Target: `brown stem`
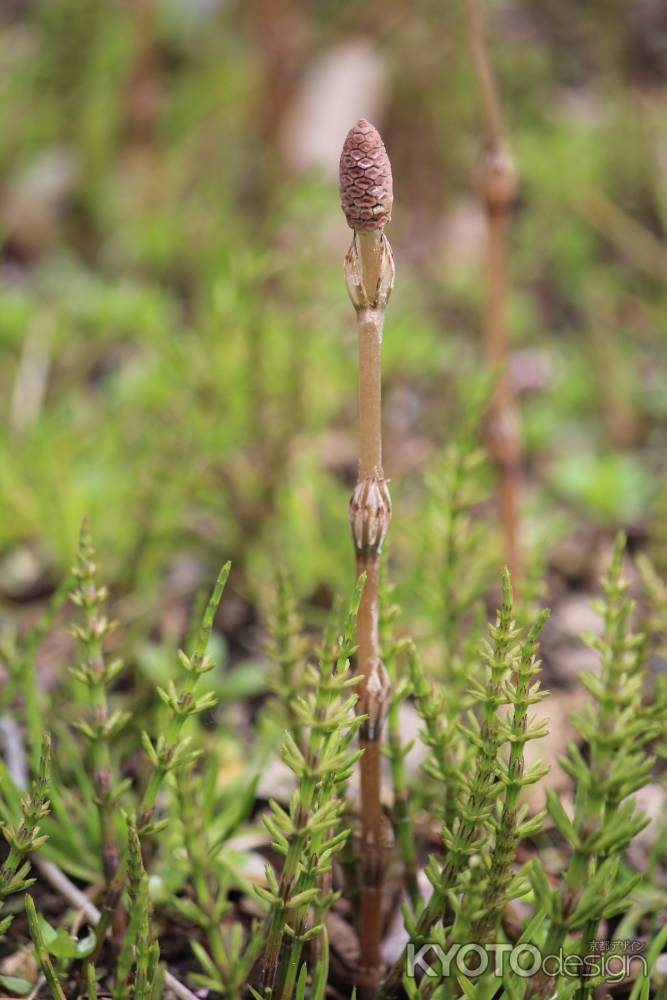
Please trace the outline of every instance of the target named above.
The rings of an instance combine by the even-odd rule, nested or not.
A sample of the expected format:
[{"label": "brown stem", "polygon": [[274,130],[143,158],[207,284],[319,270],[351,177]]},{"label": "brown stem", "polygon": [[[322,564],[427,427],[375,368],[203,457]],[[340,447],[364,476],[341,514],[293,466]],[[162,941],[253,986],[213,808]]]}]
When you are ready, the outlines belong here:
[{"label": "brown stem", "polygon": [[381,955],[383,885],[386,865],[386,855],[381,795],[381,734],[385,706],[389,692],[389,682],[379,655],[378,620],[378,587],[379,557],[357,559],[357,574],[365,572],[367,576],[359,610],[357,626],[358,650],[357,654],[358,670],[364,677],[360,700],[361,710],[369,715],[361,730],[360,744],[364,752],[360,764],[361,792],[360,886],[360,900],[361,988],[365,996],[374,996],[382,970]]},{"label": "brown stem", "polygon": [[479,0],[466,0],[471,50],[481,92],[487,138],[487,152],[482,169],[480,193],[486,211],[488,230],[487,273],[487,297],[485,327],[486,352],[489,363],[499,375],[492,399],[487,422],[487,442],[489,451],[498,471],[498,497],[506,561],[516,590],[522,572],[519,533],[520,442],[515,398],[507,369],[509,352],[505,321],[506,285],[506,236],[507,224],[516,193],[514,167],[505,147],[500,101],[484,35]]},{"label": "brown stem", "polygon": [[381,471],[382,465],[381,424],[381,360],[382,317],[377,310],[365,309],[358,312],[359,375],[359,429],[360,435],[359,480],[364,480]]},{"label": "brown stem", "polygon": [[[508,348],[507,336],[504,321],[504,305],[506,288],[505,259],[505,240],[506,218],[503,209],[490,211],[487,206],[489,235],[488,246],[488,294],[486,312],[487,329],[489,333],[488,346],[489,359],[493,366],[501,366],[506,360]],[[501,371],[496,390],[496,398],[506,406],[510,393],[507,372]]]},{"label": "brown stem", "polygon": [[381,732],[389,691],[389,680],[380,658],[378,588],[382,545],[388,529],[391,515],[391,504],[382,469],[381,420],[381,350],[384,309],[393,278],[393,264],[389,244],[380,230],[356,235],[346,261],[346,278],[357,316],[359,347],[359,405],[360,455],[358,479],[350,504],[350,523],[356,556],[357,578],[365,572],[366,578],[357,619],[357,667],[363,678],[358,705],[359,711],[368,716],[361,731],[360,741],[364,752],[360,764],[361,795],[360,880],[360,939],[361,949],[360,988],[364,998],[375,996],[382,970],[381,955],[383,886],[386,864],[386,850],[381,799]]},{"label": "brown stem", "polygon": [[502,145],[502,123],[501,106],[495,79],[490,64],[484,34],[481,13],[479,7],[478,0],[467,0],[466,5],[472,54],[482,98],[489,145],[493,148]]},{"label": "brown stem", "polygon": [[381,762],[380,739],[370,740],[362,737],[361,743],[364,753],[361,775],[362,796],[360,856],[362,871],[359,922],[362,978],[360,984],[363,993],[374,997],[382,971],[381,955],[383,886],[385,870],[385,853],[383,843],[382,814],[380,806]]},{"label": "brown stem", "polygon": [[126,99],[126,121],[131,145],[135,153],[148,147],[154,138],[159,114],[162,83],[160,76],[158,6],[153,0],[134,0],[130,7],[133,24],[134,42],[135,50],[130,71]]},{"label": "brown stem", "polygon": [[488,447],[498,472],[498,496],[506,562],[516,591],[522,570],[518,526],[520,478],[520,446],[516,404],[507,367],[509,352],[505,321],[506,279],[506,236],[507,210],[491,210],[487,204],[489,234],[488,255],[488,294],[486,316],[486,347],[490,366],[499,373],[492,398],[487,428]]}]

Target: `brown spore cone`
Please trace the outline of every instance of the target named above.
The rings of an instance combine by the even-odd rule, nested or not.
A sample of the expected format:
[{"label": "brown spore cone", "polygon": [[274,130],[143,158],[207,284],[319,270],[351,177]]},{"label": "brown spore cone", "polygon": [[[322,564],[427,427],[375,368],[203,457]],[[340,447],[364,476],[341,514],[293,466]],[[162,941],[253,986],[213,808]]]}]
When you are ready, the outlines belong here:
[{"label": "brown spore cone", "polygon": [[348,133],[343,146],[340,161],[340,182],[341,204],[349,226],[356,231],[371,231],[381,229],[390,221],[393,201],[393,182],[390,162],[383,142],[377,129],[364,119],[360,119]]}]

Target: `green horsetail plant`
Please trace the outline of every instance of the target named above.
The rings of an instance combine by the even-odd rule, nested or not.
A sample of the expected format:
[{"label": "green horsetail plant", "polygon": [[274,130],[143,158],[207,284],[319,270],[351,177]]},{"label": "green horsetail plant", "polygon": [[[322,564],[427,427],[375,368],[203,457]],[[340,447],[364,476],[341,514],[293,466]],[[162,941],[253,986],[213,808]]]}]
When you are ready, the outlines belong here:
[{"label": "green horsetail plant", "polygon": [[95,968],[93,964],[89,964],[87,967],[87,1000],[98,1000],[97,982]]},{"label": "green horsetail plant", "polygon": [[639,570],[647,599],[649,613],[647,623],[647,632],[656,638],[659,652],[662,656],[667,655],[667,587],[648,558],[641,553],[637,558],[637,566]]},{"label": "green horsetail plant", "polygon": [[[476,712],[470,712],[467,726],[461,723],[461,730],[473,749],[473,756],[457,779],[460,789],[454,809],[454,818],[450,825],[443,824],[442,841],[446,856],[441,864],[432,856],[424,869],[433,887],[433,893],[418,918],[414,919],[404,910],[406,926],[411,941],[421,943],[438,932],[438,926],[447,924],[452,916],[461,914],[461,902],[456,899],[467,886],[470,861],[479,854],[489,853],[489,844],[493,844],[496,826],[493,813],[499,779],[504,770],[500,753],[509,736],[507,725],[501,718],[500,709],[514,697],[508,682],[522,656],[522,645],[518,642],[519,632],[514,622],[512,592],[509,574],[506,570],[503,579],[503,600],[494,625],[489,626],[490,641],[483,643],[480,651],[487,673],[486,683],[472,681],[471,695],[476,705]],[[432,738],[439,774],[446,778],[450,773],[449,764],[441,771],[441,750],[450,751],[449,743],[442,747],[435,741],[434,722],[438,708],[421,677],[419,669],[413,662],[412,673],[415,681],[417,710],[423,712],[427,741]],[[395,997],[399,991],[405,965],[405,952],[390,970],[382,988],[383,997]],[[528,642],[533,649],[534,637],[531,632]]]},{"label": "green horsetail plant", "polygon": [[25,906],[30,936],[33,942],[37,962],[45,979],[53,1000],[66,1000],[63,990],[43,938],[33,899],[29,893],[25,895]]},{"label": "green horsetail plant", "polygon": [[[353,641],[355,622],[351,609],[358,606],[356,592],[346,618],[341,598],[335,596],[321,640],[314,652],[320,671],[322,664],[328,664],[327,670],[332,673],[340,660],[342,666],[354,653]],[[324,924],[327,913],[334,898],[330,894],[332,882],[332,870],[330,866],[319,878],[320,895],[313,909],[312,924],[323,926],[323,933],[310,943],[310,953],[313,961],[323,955],[328,965],[328,938]],[[347,837],[337,853],[344,884],[344,893],[353,907],[356,901],[354,886],[348,883],[349,878],[356,879],[356,850],[353,837]],[[344,827],[351,817],[351,804],[343,788],[340,796],[343,806],[339,824]],[[344,645],[341,640],[347,633],[350,652],[349,656],[342,658],[341,651]]]},{"label": "green horsetail plant", "polygon": [[[333,858],[349,837],[349,829],[341,829],[341,819],[347,808],[341,793],[362,751],[350,751],[350,745],[365,719],[354,712],[357,695],[350,691],[361,679],[351,674],[350,659],[355,650],[354,630],[366,577],[361,575],[339,639],[335,643],[330,630],[325,640],[318,668],[309,667],[305,677],[312,691],[294,703],[304,734],[304,752],[288,732],[281,757],[297,778],[297,786],[287,811],[274,801],[270,802],[271,814],[263,821],[273,840],[273,847],[284,859],[279,879],[268,864],[266,870],[268,888],[256,887],[257,894],[269,904],[259,990],[251,991],[257,999],[290,1000],[296,985],[303,944],[324,935],[324,964],[329,960],[323,918],[336,897],[320,881],[330,873]],[[311,911],[317,912],[318,921],[307,927]],[[315,969],[315,979],[321,983],[322,972]]]},{"label": "green horsetail plant", "polygon": [[[528,817],[528,805],[519,803],[522,789],[541,780],[549,768],[539,761],[525,767],[525,747],[528,742],[546,736],[547,722],[536,722],[528,715],[530,707],[547,697],[535,679],[539,671],[538,638],[548,616],[546,609],[539,614],[523,640],[517,646],[514,668],[502,682],[502,706],[509,706],[509,714],[502,719],[500,735],[508,749],[505,758],[498,756],[496,808],[488,816],[486,841],[480,844],[476,863],[462,867],[450,900],[455,921],[442,937],[445,949],[455,942],[474,941],[478,946],[497,943],[503,915],[509,904],[530,892],[530,886],[523,874],[514,870],[518,845],[521,839],[535,835],[541,828],[544,812]],[[424,977],[417,992],[421,1000],[437,995],[440,1000],[458,995],[457,981],[449,978],[439,987],[436,978]],[[497,980],[480,981],[491,997],[497,988]]]},{"label": "green horsetail plant", "polygon": [[[575,717],[575,726],[589,749],[589,762],[572,742],[561,765],[576,784],[575,818],[569,819],[555,793],[547,792],[547,807],[553,822],[572,850],[562,891],[551,889],[538,859],[534,861],[531,879],[536,899],[547,916],[548,928],[543,950],[546,955],[559,951],[573,932],[580,934],[579,955],[589,956],[600,920],[616,915],[628,906],[631,891],[641,876],[625,876],[619,871],[622,852],[649,821],[629,797],[649,781],[653,759],[647,751],[647,744],[657,736],[664,721],[665,704],[644,704],[646,636],[632,631],[634,603],[628,595],[629,585],[622,572],[625,539],[619,534],[607,576],[602,582],[606,600],[596,607],[604,620],[603,636],[587,640],[600,657],[600,672],[580,677],[594,701]],[[538,973],[530,985],[533,993],[546,997],[553,985]],[[588,996],[594,983],[582,981],[580,997]]]},{"label": "green horsetail plant", "polygon": [[[84,647],[85,655],[82,664],[71,673],[88,687],[90,698],[90,717],[75,724],[92,745],[92,772],[100,822],[103,868],[106,886],[104,905],[99,927],[97,957],[110,923],[115,922],[119,938],[122,927],[120,901],[125,880],[116,832],[117,805],[130,782],[117,783],[113,775],[111,750],[113,739],[128,719],[129,713],[109,712],[107,690],[123,666],[119,659],[107,664],[102,643],[114,627],[102,611],[108,590],[97,585],[97,568],[87,519],[82,527],[77,564],[73,571],[77,586],[70,598],[83,611],[84,623],[74,627],[74,634]],[[154,831],[159,825],[151,823],[157,796],[168,771],[184,764],[195,752],[189,749],[190,740],[178,740],[183,722],[187,717],[212,707],[212,694],[194,698],[198,678],[214,665],[205,652],[214,617],[229,571],[228,564],[221,572],[208,605],[192,658],[180,653],[181,663],[188,673],[183,689],[179,693],[172,682],[167,690],[157,689],[172,713],[170,727],[154,747],[146,733],[141,736],[154,768],[140,806],[139,830],[142,837]]]},{"label": "green horsetail plant", "polygon": [[[311,903],[312,913],[307,905],[300,907],[294,926],[288,925],[287,932],[292,940],[284,974],[279,977],[279,997],[289,1000],[295,988],[303,946],[310,941],[312,955],[317,958],[313,973],[312,995],[315,999],[319,993],[323,997],[326,986],[329,957],[326,916],[339,894],[331,891],[333,858],[346,846],[350,832],[343,828],[343,820],[348,808],[344,795],[344,788],[359,754],[348,757],[349,770],[329,770],[323,778],[319,792],[321,802],[336,801],[338,809],[334,824],[315,833],[310,842],[307,859],[295,886],[295,897],[305,898],[303,894],[317,887],[317,894]],[[307,720],[316,710],[318,681],[327,689],[330,709],[336,692],[342,694],[348,685],[353,687],[359,682],[359,678],[349,676],[350,658],[354,650],[354,632],[363,583],[361,580],[343,624],[342,633],[338,635],[335,626],[339,622],[336,604],[318,656],[318,673],[311,673],[311,683],[316,683]],[[358,730],[359,718],[353,718],[353,724],[345,735],[340,729],[336,740],[339,746],[338,753],[344,753]],[[354,707],[352,699],[347,700],[350,711]],[[325,729],[331,730],[331,721]],[[348,711],[343,701],[343,710]]]},{"label": "green horsetail plant", "polygon": [[405,760],[414,745],[414,741],[402,742],[400,708],[412,691],[408,678],[398,676],[397,663],[406,643],[394,640],[393,624],[401,609],[391,601],[395,587],[388,583],[384,569],[381,575],[379,594],[379,621],[380,653],[391,683],[391,692],[387,714],[387,744],[383,751],[390,762],[394,797],[392,816],[395,839],[402,862],[405,887],[413,912],[417,913],[421,900],[418,881],[418,860],[411,814]]},{"label": "green horsetail plant", "polygon": [[154,744],[146,732],[142,732],[142,742],[153,767],[150,779],[142,798],[139,814],[138,825],[139,834],[142,838],[157,831],[162,824],[153,822],[157,798],[167,775],[194,762],[202,752],[191,748],[191,737],[182,737],[182,731],[186,720],[214,708],[217,702],[216,695],[211,691],[197,696],[197,687],[202,676],[214,668],[215,664],[207,651],[216,613],[231,569],[231,563],[227,562],[221,569],[205,610],[192,653],[188,656],[183,650],[179,651],[180,664],[185,673],[184,681],[178,690],[172,680],[166,689],[158,688],[158,694],[169,710],[169,722],[166,732],[160,734]]},{"label": "green horsetail plant", "polygon": [[[481,708],[480,721],[473,715],[468,735],[480,761],[491,761],[495,745],[495,780],[485,789],[496,802],[496,809],[487,801],[487,814],[478,814],[479,837],[465,864],[459,865],[448,899],[454,923],[436,932],[445,951],[455,942],[474,941],[479,945],[495,942],[505,908],[515,898],[526,895],[530,888],[525,878],[513,871],[518,843],[521,838],[533,835],[541,828],[543,813],[527,818],[527,806],[519,804],[522,788],[540,780],[548,769],[541,761],[525,768],[524,753],[526,742],[545,736],[546,723],[532,721],[528,714],[529,707],[546,697],[534,679],[538,671],[537,640],[548,614],[542,611],[524,639],[502,653],[510,669],[501,677],[501,662],[489,654],[489,683],[474,685],[473,693]],[[458,995],[457,979],[447,979],[440,986],[435,975],[423,978],[418,988],[409,982],[408,993],[423,1000],[436,996],[440,1000]],[[476,801],[474,780],[463,790],[462,801]],[[509,715],[502,717],[498,726],[497,712],[503,706],[510,706]],[[498,982],[491,980],[489,996],[494,993]],[[481,763],[482,774],[488,771],[488,764]],[[462,804],[458,812],[464,818],[466,811]],[[505,598],[504,607],[511,607]]]},{"label": "green horsetail plant", "polygon": [[443,687],[436,687],[427,680],[422,664],[417,655],[415,647],[411,645],[409,649],[409,669],[416,710],[423,724],[420,736],[428,752],[422,767],[423,774],[429,783],[428,800],[434,814],[449,829],[458,815],[458,805],[462,787],[462,779],[465,769],[464,759],[465,748],[455,721],[449,719]]},{"label": "green horsetail plant", "polygon": [[303,632],[303,623],[299,615],[297,603],[285,573],[279,571],[276,581],[276,595],[275,604],[268,622],[269,639],[266,649],[266,653],[274,668],[269,677],[268,684],[276,699],[276,710],[297,744],[301,747],[301,733],[294,705],[302,689],[307,645]]},{"label": "green horsetail plant", "polygon": [[520,797],[523,789],[540,781],[549,771],[549,767],[540,761],[525,767],[525,747],[528,742],[547,736],[547,721],[535,722],[529,715],[530,708],[547,697],[548,692],[541,691],[537,676],[540,670],[538,655],[538,637],[548,617],[548,610],[543,610],[537,617],[521,647],[514,674],[506,680],[506,692],[510,715],[505,727],[505,736],[509,746],[507,766],[499,771],[499,778],[504,788],[493,824],[494,841],[488,859],[488,870],[484,885],[486,904],[483,915],[477,922],[474,939],[480,942],[495,940],[505,909],[513,899],[526,893],[529,887],[523,879],[517,879],[513,870],[518,844],[522,839],[535,835],[541,828],[544,812],[527,818],[527,805],[520,805]]},{"label": "green horsetail plant", "polygon": [[108,595],[107,589],[97,583],[97,566],[87,518],[82,525],[76,566],[72,571],[76,584],[70,599],[82,611],[83,623],[73,627],[73,634],[83,648],[83,657],[78,667],[72,669],[72,674],[88,688],[90,709],[87,718],[75,724],[91,745],[92,771],[100,829],[102,864],[108,898],[117,894],[115,882],[121,860],[116,829],[115,806],[128,783],[118,783],[113,772],[111,747],[114,737],[129,719],[130,713],[109,710],[108,690],[123,666],[121,659],[107,661],[104,651],[104,642],[115,626],[104,613],[103,607]]},{"label": "green horsetail plant", "polygon": [[143,865],[139,838],[135,820],[128,816],[128,849],[127,853],[129,921],[117,963],[115,985],[111,992],[112,1000],[158,1000],[160,994],[159,943],[152,938],[151,924],[151,904],[148,886],[148,878]]},{"label": "green horsetail plant", "polygon": [[504,741],[504,732],[499,713],[500,706],[506,703],[505,682],[516,660],[516,641],[518,634],[513,617],[512,595],[509,574],[505,573],[503,580],[503,601],[494,626],[489,626],[490,642],[484,642],[481,649],[482,658],[487,668],[487,682],[472,681],[471,691],[478,708],[479,716],[469,713],[468,727],[460,726],[475,751],[472,776],[468,783],[462,775],[463,785],[454,806],[455,817],[451,825],[443,828],[443,841],[447,854],[442,870],[431,861],[428,872],[435,889],[426,911],[438,920],[444,919],[449,903],[447,896],[466,862],[482,845],[495,794],[494,784],[497,776],[499,751]]},{"label": "green horsetail plant", "polygon": [[9,682],[2,694],[3,704],[10,704],[12,697],[18,693],[22,702],[22,720],[25,726],[27,755],[32,769],[36,772],[39,767],[44,730],[44,708],[36,671],[36,651],[48,632],[58,611],[66,600],[70,589],[70,581],[67,574],[54,592],[35,627],[22,635],[18,635],[12,630],[3,631],[0,643],[0,662],[7,672]]},{"label": "green horsetail plant", "polygon": [[657,491],[649,529],[650,547],[649,551],[652,564],[656,570],[663,578],[667,577],[667,476],[663,476],[662,480]]},{"label": "green horsetail plant", "polygon": [[[231,889],[241,888],[248,895],[251,890],[247,883],[238,879],[223,851],[225,835],[214,836],[212,829],[212,817],[204,801],[202,782],[193,765],[179,768],[175,775],[182,832],[182,851],[185,855],[190,895],[171,899],[176,911],[189,922],[201,928],[205,936],[205,945],[193,938],[190,945],[202,971],[190,975],[193,984],[233,1000],[240,1000],[260,952],[263,940],[260,928],[255,924],[246,935],[240,922],[228,919],[233,907],[229,897]],[[230,824],[232,834],[236,822],[243,818],[240,812]],[[254,798],[254,783],[251,789]]]},{"label": "green horsetail plant", "polygon": [[[49,798],[48,791],[51,755],[51,740],[49,734],[45,734],[42,741],[42,747],[38,775],[33,782],[30,793],[24,796],[20,802],[22,817],[18,823],[4,822],[0,827],[0,831],[9,847],[9,851],[5,861],[0,870],[0,904],[9,896],[26,890],[36,881],[29,877],[30,862],[26,860],[29,854],[38,850],[47,839],[40,831],[40,825],[49,812]],[[7,931],[13,918],[10,916],[0,919],[0,935]]]},{"label": "green horsetail plant", "polygon": [[664,953],[667,943],[667,923],[664,923],[651,940],[646,952],[646,969],[641,969],[633,985],[629,995],[629,1000],[643,1000],[651,996],[651,986],[655,987],[652,995],[658,1000],[663,1000],[667,994],[667,978],[664,973],[664,969],[657,972],[656,967],[658,960]]},{"label": "green horsetail plant", "polygon": [[497,378],[487,422],[487,444],[499,476],[499,504],[507,564],[511,572],[515,589],[519,587],[522,571],[521,548],[519,533],[519,497],[521,449],[516,402],[509,373],[507,369],[509,353],[506,326],[506,233],[512,207],[516,198],[516,178],[513,162],[508,150],[503,128],[500,102],[484,36],[479,0],[466,0],[471,48],[482,99],[486,132],[486,149],[479,182],[480,195],[486,215],[488,232],[487,267],[487,292],[485,326],[486,353],[489,363]]},{"label": "green horsetail plant", "polygon": [[[648,604],[646,627],[649,638],[663,662],[667,661],[667,586],[659,576],[648,558],[640,554],[637,562]],[[667,705],[667,679],[663,671],[656,680],[655,701],[662,705]],[[661,758],[667,762],[667,723],[663,726],[656,748]]]},{"label": "green horsetail plant", "polygon": [[[667,660],[667,587],[648,558],[641,553],[636,560],[647,599],[648,607],[646,626],[649,637],[663,663]],[[657,866],[661,860],[667,860],[667,796],[662,811],[660,831],[650,853],[648,873],[655,876]],[[656,753],[662,761],[667,766],[667,720],[656,744]],[[658,677],[656,683],[655,699],[667,706],[667,678],[663,672]],[[667,778],[663,770],[663,782],[667,782]]]},{"label": "green horsetail plant", "polygon": [[482,621],[475,621],[475,614],[492,579],[490,572],[492,561],[489,557],[488,528],[481,519],[474,517],[474,510],[488,498],[483,473],[486,454],[479,441],[479,424],[490,397],[486,381],[460,406],[465,410],[460,430],[427,474],[428,500],[419,560],[424,585],[420,591],[420,601],[429,611],[441,645],[436,654],[442,664],[448,690],[447,713],[452,720],[462,708],[468,676],[476,655],[476,647],[481,637]]},{"label": "green horsetail plant", "polygon": [[368,717],[359,736],[364,750],[361,765],[360,901],[359,926],[361,945],[361,983],[365,993],[373,994],[381,973],[382,903],[386,864],[381,803],[381,747],[382,729],[389,696],[389,680],[379,654],[378,615],[378,586],[382,548],[391,520],[391,503],[382,465],[381,408],[381,348],[385,310],[394,282],[393,254],[383,229],[391,218],[393,198],[391,166],[380,134],[363,118],[347,134],[340,160],[340,186],[342,207],[354,237],[344,260],[346,286],[357,317],[359,360],[359,455],[358,480],[348,507],[358,575],[366,577],[357,623],[357,667],[362,679],[358,710]]}]

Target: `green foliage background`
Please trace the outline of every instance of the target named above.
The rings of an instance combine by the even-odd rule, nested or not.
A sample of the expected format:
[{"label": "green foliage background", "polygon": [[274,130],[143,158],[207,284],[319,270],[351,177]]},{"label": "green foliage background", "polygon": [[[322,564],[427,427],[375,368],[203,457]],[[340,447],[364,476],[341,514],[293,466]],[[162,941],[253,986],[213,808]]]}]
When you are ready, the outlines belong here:
[{"label": "green foliage background", "polygon": [[[381,3],[306,3],[46,0],[7,7],[0,24],[0,162],[2,265],[0,292],[0,545],[4,598],[23,599],[58,578],[71,560],[82,515],[90,513],[102,561],[116,590],[138,592],[148,613],[171,566],[193,555],[207,580],[224,558],[234,560],[235,586],[253,603],[266,567],[286,563],[302,593],[347,586],[352,558],[344,525],[348,489],[354,475],[356,358],[352,318],[339,267],[348,238],[331,176],[289,168],[281,143],[280,95],[298,93],[308,73],[341,44],[362,39],[384,63],[386,80],[381,127],[394,165],[396,204],[391,233],[399,271],[385,336],[386,464],[396,499],[393,558],[402,563],[406,593],[415,592],[414,555],[425,518],[424,470],[456,433],[478,381],[483,280],[481,261],[455,242],[446,255],[442,232],[457,207],[475,205],[474,175],[481,145],[480,109],[460,5]],[[510,326],[519,376],[527,457],[529,538],[552,534],[559,511],[561,531],[580,519],[644,530],[661,475],[667,421],[665,185],[666,99],[658,39],[664,16],[649,5],[636,15],[622,2],[603,0],[589,11],[577,4],[507,0],[489,5],[490,31],[521,191],[511,235]],[[622,234],[604,216],[610,204],[631,224]]]},{"label": "green foliage background", "polygon": [[[300,100],[317,100],[323,131],[334,131],[344,93],[317,91],[317,75],[355,51],[383,71],[379,95],[349,113],[375,118],[392,159],[396,200],[390,232],[398,271],[383,340],[385,464],[395,505],[382,609],[383,655],[396,683],[387,726],[400,850],[417,902],[420,855],[410,843],[411,810],[441,818],[462,869],[428,864],[437,899],[463,884],[475,905],[492,886],[494,932],[515,885],[507,881],[519,837],[537,832],[517,810],[519,788],[544,773],[511,753],[498,853],[468,878],[466,861],[490,820],[502,745],[544,735],[526,723],[536,652],[528,609],[543,578],[555,606],[571,586],[594,589],[602,538],[624,528],[632,551],[647,541],[657,572],[647,570],[657,632],[664,633],[663,571],[667,570],[667,93],[665,85],[667,14],[656,1],[493,0],[485,5],[509,141],[517,163],[520,189],[510,232],[509,329],[525,450],[523,532],[529,570],[513,622],[509,581],[481,663],[477,647],[495,600],[502,560],[491,472],[477,438],[490,377],[483,362],[484,230],[475,187],[484,129],[461,3],[342,0],[6,0],[0,11],[0,701],[4,724],[17,717],[36,786],[24,803],[3,762],[0,812],[11,847],[2,890],[16,918],[28,874],[21,857],[35,848],[82,884],[100,880],[100,826],[129,861],[128,907],[135,913],[114,978],[122,1000],[134,948],[138,982],[157,966],[156,940],[175,915],[200,932],[193,946],[199,980],[221,994],[238,997],[263,942],[263,931],[221,926],[266,859],[240,850],[235,836],[257,826],[254,805],[281,791],[258,785],[286,729],[298,751],[282,752],[308,808],[297,815],[275,806],[273,836],[295,862],[309,836],[312,776],[294,737],[309,729],[320,765],[347,772],[352,723],[322,750],[318,727],[327,689],[302,662],[335,593],[350,595],[354,571],[346,508],[356,469],[356,334],[341,265],[350,237],[337,202],[338,137],[321,169],[299,167],[287,137],[304,128]],[[578,887],[585,866],[596,876],[573,916],[536,861],[527,875],[557,944],[598,920],[630,892],[617,858],[644,822],[623,804],[596,842],[585,824],[649,781],[645,742],[664,730],[664,689],[643,699],[643,670],[621,573],[622,539],[609,571],[600,674],[583,681],[602,709],[580,715],[577,731],[591,750],[590,769],[577,749],[563,767],[577,780],[579,811],[570,822],[553,791],[546,805],[570,857],[564,888]],[[84,515],[88,513],[118,632],[112,638],[101,589],[90,597],[99,621],[78,632],[93,668],[66,673],[78,657],[65,635],[67,575]],[[623,932],[664,927],[664,893],[654,877],[665,857],[662,832]],[[300,876],[299,922],[331,905],[309,882],[345,840],[316,834]],[[411,691],[425,726],[426,766],[414,790],[401,766],[407,747],[398,710]],[[338,649],[336,613],[316,659],[335,669],[328,683],[346,690],[352,617]],[[73,955],[57,955],[64,939],[27,905],[32,938],[62,978]],[[282,902],[290,895],[283,871],[262,886],[274,945],[283,934]],[[463,774],[462,794],[483,809],[461,828],[440,786]],[[197,635],[201,599],[229,559],[234,566],[218,613],[225,568]],[[54,732],[49,818],[44,817],[48,740],[39,766],[44,725]],[[93,729],[88,709],[108,699],[112,723]],[[266,610],[272,611],[272,669],[262,654]],[[84,537],[78,574],[93,582],[96,570]],[[145,871],[139,838],[160,834]],[[473,701],[486,728],[459,725]],[[108,635],[109,668],[99,664],[96,643]],[[495,713],[502,702],[515,706],[508,724]],[[92,772],[76,728],[92,743]],[[190,954],[172,957],[191,975]],[[596,733],[617,720],[604,746]],[[456,918],[478,924],[472,909]],[[41,821],[49,841],[36,845]]]}]

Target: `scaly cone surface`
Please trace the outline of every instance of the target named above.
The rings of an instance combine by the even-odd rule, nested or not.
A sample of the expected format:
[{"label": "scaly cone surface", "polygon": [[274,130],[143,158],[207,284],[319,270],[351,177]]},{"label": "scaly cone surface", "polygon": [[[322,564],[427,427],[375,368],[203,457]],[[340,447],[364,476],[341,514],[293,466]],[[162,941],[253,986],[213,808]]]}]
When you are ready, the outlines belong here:
[{"label": "scaly cone surface", "polygon": [[377,129],[365,119],[360,119],[347,135],[340,158],[340,188],[342,208],[350,228],[358,232],[367,232],[380,229],[390,222],[393,202],[393,184],[390,162],[383,142]]}]

